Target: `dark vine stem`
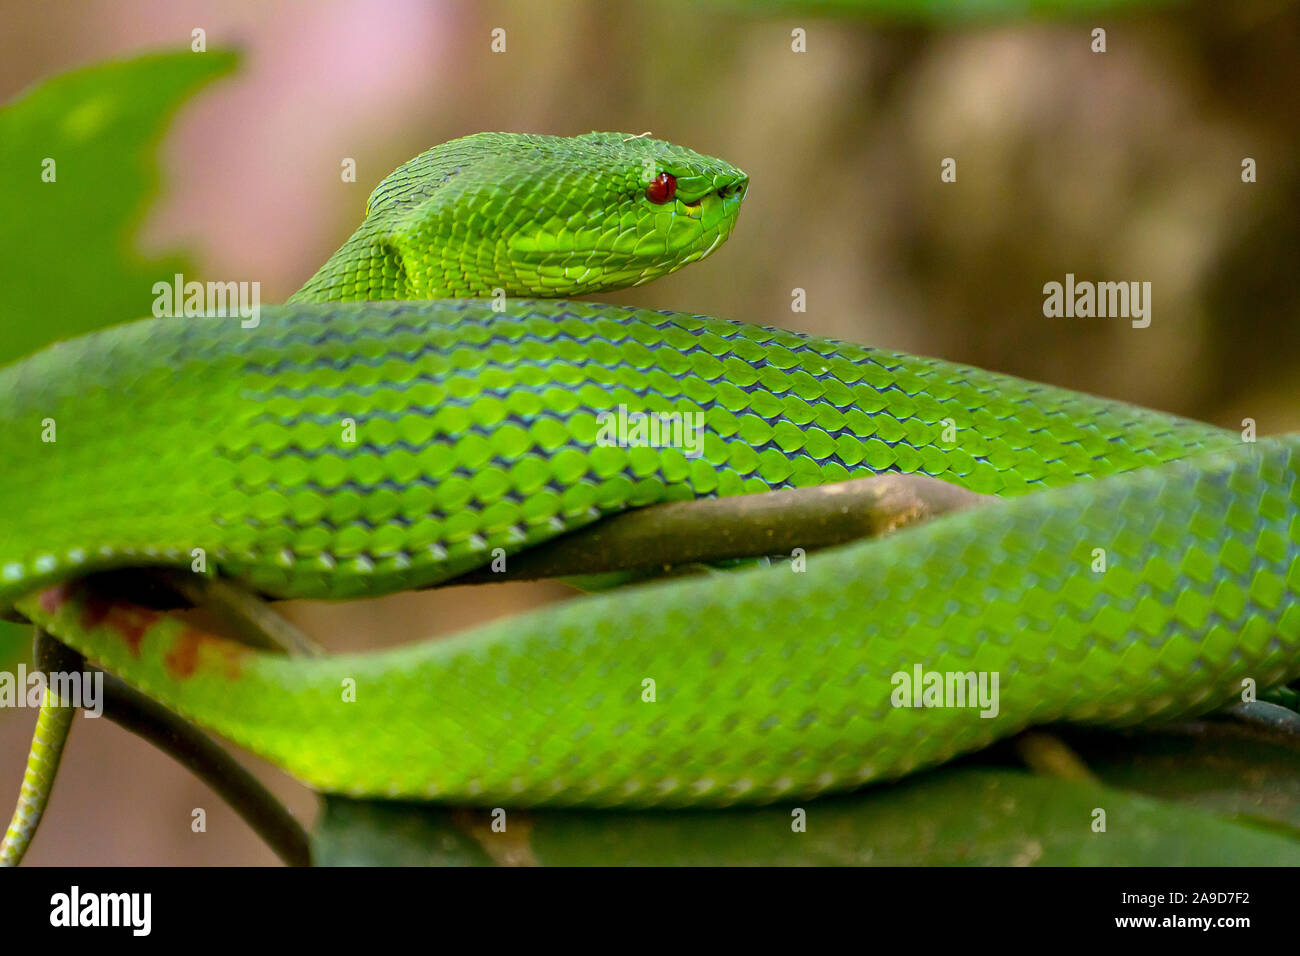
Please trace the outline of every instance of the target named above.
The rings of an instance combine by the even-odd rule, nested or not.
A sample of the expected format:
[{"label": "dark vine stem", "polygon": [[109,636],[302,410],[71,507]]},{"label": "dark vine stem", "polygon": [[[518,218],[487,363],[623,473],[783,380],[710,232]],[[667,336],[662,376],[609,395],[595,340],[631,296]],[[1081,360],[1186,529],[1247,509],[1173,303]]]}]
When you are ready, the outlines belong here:
[{"label": "dark vine stem", "polygon": [[291,866],[311,865],[310,837],[287,808],[241,764],[222,747],[188,721],[139,692],[111,674],[104,673],[103,696],[104,716],[157,747],[204,782],[244,820],[284,863]]}]

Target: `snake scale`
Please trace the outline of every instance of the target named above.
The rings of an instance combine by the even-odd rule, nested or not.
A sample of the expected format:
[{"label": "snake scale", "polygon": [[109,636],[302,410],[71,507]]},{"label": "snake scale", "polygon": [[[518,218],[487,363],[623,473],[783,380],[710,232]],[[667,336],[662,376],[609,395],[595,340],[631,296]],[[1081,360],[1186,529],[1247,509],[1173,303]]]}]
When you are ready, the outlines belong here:
[{"label": "snake scale", "polygon": [[[703,806],[802,798],[900,776],[1038,724],[1063,721],[1120,726],[1210,711],[1239,696],[1245,679],[1265,688],[1300,676],[1298,438],[1251,441],[1204,424],[946,362],[697,315],[516,296],[571,295],[638,284],[710,254],[730,234],[749,181],[731,165],[657,140],[609,133],[567,138],[482,133],[434,148],[393,173],[373,192],[362,227],[286,305],[263,309],[256,328],[219,318],[141,320],[53,346],[0,372],[0,495],[23,504],[0,526],[0,601],[157,700],[325,791],[488,805]],[[81,580],[90,571],[151,565],[187,567],[200,551],[216,570],[270,597],[349,598],[429,585],[627,509],[665,501],[812,485],[889,472],[930,475],[1003,500],[882,538],[811,555],[803,571],[786,564],[616,590],[494,623],[451,638],[373,654],[290,660],[196,630],[185,619],[104,597]],[[999,711],[893,706],[894,674],[922,671],[999,674]],[[628,446],[598,441],[599,415],[617,408],[702,416],[703,448]],[[8,846],[24,845],[36,823],[50,760],[36,747]],[[58,422],[58,442],[38,440],[43,420]]]}]

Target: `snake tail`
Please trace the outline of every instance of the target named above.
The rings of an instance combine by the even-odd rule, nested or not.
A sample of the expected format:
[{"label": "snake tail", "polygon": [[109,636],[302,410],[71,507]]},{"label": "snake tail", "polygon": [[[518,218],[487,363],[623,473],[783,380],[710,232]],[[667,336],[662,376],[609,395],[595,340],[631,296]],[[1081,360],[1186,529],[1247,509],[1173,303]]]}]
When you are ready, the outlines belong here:
[{"label": "snake tail", "polygon": [[[48,804],[64,749],[77,709],[59,698],[54,682],[47,680],[44,689],[18,799],[11,820],[0,843],[0,866],[16,866],[25,856]],[[38,665],[47,675],[56,670],[69,670],[81,663],[80,655],[72,654],[47,635],[38,630],[36,641]]]}]

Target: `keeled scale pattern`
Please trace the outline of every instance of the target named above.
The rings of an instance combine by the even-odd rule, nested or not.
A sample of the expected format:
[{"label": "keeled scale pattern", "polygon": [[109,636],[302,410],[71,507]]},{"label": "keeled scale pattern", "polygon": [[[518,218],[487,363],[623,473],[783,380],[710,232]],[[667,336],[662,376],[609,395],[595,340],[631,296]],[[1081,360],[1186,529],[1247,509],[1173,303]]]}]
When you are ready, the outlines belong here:
[{"label": "keeled scale pattern", "polygon": [[[743,493],[893,471],[930,474],[981,492],[1005,494],[1118,472],[1236,443],[1236,436],[1189,421],[957,365],[704,317],[581,303],[514,300],[503,314],[482,302],[292,305],[264,309],[256,330],[222,319],[135,322],[56,346],[0,372],[0,454],[6,500],[24,503],[0,528],[0,607],[37,586],[97,568],[154,563],[190,565],[196,548],[216,568],[277,596],[344,597],[422,586],[483,563],[497,546],[513,551],[619,510],[676,498]],[[705,423],[702,457],[688,458],[680,448],[599,447],[597,414],[619,408],[700,413]],[[40,440],[45,419],[57,421],[57,442]]]}]

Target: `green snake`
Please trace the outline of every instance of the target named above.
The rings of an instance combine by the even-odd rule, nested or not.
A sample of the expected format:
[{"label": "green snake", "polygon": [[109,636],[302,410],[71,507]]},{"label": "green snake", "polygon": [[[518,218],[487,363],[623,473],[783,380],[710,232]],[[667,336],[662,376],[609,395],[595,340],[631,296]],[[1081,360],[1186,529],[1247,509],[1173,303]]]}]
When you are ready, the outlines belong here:
[{"label": "green snake", "polygon": [[[571,138],[483,133],[437,147],[398,169],[373,192],[363,225],[286,306],[264,308],[255,329],[230,318],[147,319],[53,346],[0,372],[0,497],[21,504],[0,529],[0,608],[15,611],[165,705],[327,792],[481,805],[710,806],[801,798],[901,776],[1035,725],[1064,721],[1120,726],[1210,711],[1238,697],[1246,680],[1263,689],[1300,676],[1298,438],[1246,442],[1235,432],[970,367],[698,315],[514,296],[571,295],[638,284],[710,254],[732,231],[748,179],[731,165],[654,139],[607,133]],[[661,502],[821,484],[888,472],[931,476],[1005,499],[888,537],[813,554],[805,561],[614,590],[430,642],[374,654],[291,660],[203,632],[183,618],[107,598],[82,581],[91,571],[159,565],[189,568],[200,553],[214,570],[272,598],[342,599],[432,585],[625,510]],[[896,675],[921,672],[998,674],[999,708],[895,706]],[[53,703],[44,713],[6,852],[14,860],[35,828],[70,709]],[[701,449],[600,441],[601,414],[616,409],[701,416]],[[45,421],[57,422],[57,442],[38,440]]]}]

